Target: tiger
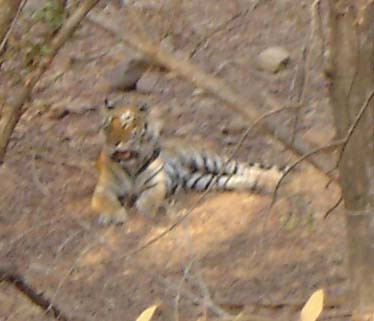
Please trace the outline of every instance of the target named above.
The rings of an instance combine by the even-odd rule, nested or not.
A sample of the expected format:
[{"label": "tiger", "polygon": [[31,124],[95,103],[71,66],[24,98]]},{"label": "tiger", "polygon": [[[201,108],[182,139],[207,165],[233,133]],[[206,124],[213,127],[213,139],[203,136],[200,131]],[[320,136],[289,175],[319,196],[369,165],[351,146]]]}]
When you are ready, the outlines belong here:
[{"label": "tiger", "polygon": [[139,104],[115,103],[109,99],[105,99],[103,110],[103,122],[101,129],[104,142],[96,164],[99,176],[91,201],[91,208],[97,213],[101,224],[121,224],[127,221],[129,207],[135,207],[138,212],[146,217],[154,218],[163,206],[168,197],[182,190],[194,190],[200,192],[208,190],[227,191],[271,191],[285,171],[275,166],[265,167],[257,163],[251,164],[246,164],[206,150],[202,150],[189,146],[167,146],[160,137],[161,125],[149,118],[150,108],[147,104]]}]

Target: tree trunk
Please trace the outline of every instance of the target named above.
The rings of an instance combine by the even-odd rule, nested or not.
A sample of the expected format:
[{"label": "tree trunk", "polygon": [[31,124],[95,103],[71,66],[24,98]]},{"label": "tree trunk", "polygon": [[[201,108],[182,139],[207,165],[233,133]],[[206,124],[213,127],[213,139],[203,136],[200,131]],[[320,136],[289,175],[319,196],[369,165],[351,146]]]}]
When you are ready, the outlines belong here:
[{"label": "tree trunk", "polygon": [[371,0],[368,4],[358,4],[357,0],[345,1],[330,0],[330,14],[329,18],[330,38],[329,64],[326,73],[330,80],[330,92],[331,104],[338,138],[344,138],[350,132],[352,133],[347,144],[341,149],[342,155],[339,165],[339,175],[346,212],[347,239],[353,308],[353,320],[361,321],[366,320],[374,320],[374,176],[374,98],[374,34],[374,6]]}]

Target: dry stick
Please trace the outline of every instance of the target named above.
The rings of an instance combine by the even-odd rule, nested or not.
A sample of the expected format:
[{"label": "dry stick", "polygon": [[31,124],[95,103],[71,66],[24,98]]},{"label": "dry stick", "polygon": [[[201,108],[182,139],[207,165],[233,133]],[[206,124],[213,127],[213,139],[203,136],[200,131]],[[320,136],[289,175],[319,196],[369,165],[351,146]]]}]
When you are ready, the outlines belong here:
[{"label": "dry stick", "polygon": [[[181,216],[178,220],[165,230],[158,235],[153,238],[129,253],[121,257],[126,259],[140,252],[158,241],[170,232],[183,223],[192,212],[197,205],[201,203],[204,198],[208,195],[213,184],[212,183],[209,187],[198,199],[186,212],[183,216]],[[229,157],[227,161],[228,163],[232,159],[239,149],[241,145],[252,130],[264,120],[268,117],[287,109],[294,107],[286,107],[284,108],[280,108],[269,112],[261,116],[253,123],[251,127],[247,128],[246,132],[242,136],[231,155]]]},{"label": "dry stick", "polygon": [[374,88],[373,88],[368,97],[364,103],[361,109],[357,115],[352,125],[349,129],[344,143],[341,148],[338,160],[336,164],[336,168],[338,168],[341,162],[343,155],[344,152],[349,141],[349,139],[352,135],[358,124],[361,118],[369,104],[374,95]]},{"label": "dry stick", "polygon": [[185,281],[193,263],[193,262],[192,258],[187,266],[188,267],[185,267],[183,275],[177,287],[177,293],[174,301],[175,311],[174,315],[176,321],[179,321],[179,304],[180,300],[181,292],[183,288],[183,285]]},{"label": "dry stick", "polygon": [[[197,304],[201,304],[202,298],[188,290],[183,288],[179,288],[179,286],[172,283],[165,278],[158,274],[155,275],[151,274],[155,277],[157,282],[168,289],[178,292],[179,290],[179,294],[192,302],[192,303]],[[222,316],[222,310],[219,306],[215,305],[211,302],[207,302],[207,305],[212,312],[218,316]],[[150,274],[150,272],[144,270],[145,273]],[[228,313],[224,313],[225,316]]]},{"label": "dry stick", "polygon": [[47,306],[45,310],[45,314],[46,314],[51,310],[53,310],[54,303],[56,299],[59,292],[68,278],[72,273],[78,265],[83,256],[89,252],[92,249],[97,246],[99,242],[94,242],[96,243],[91,244],[84,248],[74,261],[67,272],[64,274],[59,283],[50,301],[49,306]]},{"label": "dry stick", "polygon": [[34,184],[39,190],[43,195],[45,197],[49,196],[50,194],[48,187],[42,184],[39,178],[36,166],[36,153],[34,152],[32,153],[31,162],[31,167],[32,179]]},{"label": "dry stick", "polygon": [[[143,41],[133,34],[128,34],[124,35],[121,26],[116,27],[102,14],[96,12],[89,14],[89,20],[123,42],[131,46],[142,53],[151,60],[152,60],[191,82],[196,86],[210,93],[226,104],[226,107],[235,111],[251,122],[260,116],[254,105],[236,93],[225,84],[225,82],[202,71],[201,69],[180,57],[176,57],[170,53],[162,51],[158,46],[149,41]],[[289,135],[287,130],[276,125],[268,120],[263,126],[266,132],[278,141],[288,149],[299,156],[305,154],[309,149],[305,141],[297,138],[292,146],[289,143]],[[309,162],[326,175],[328,169],[324,160],[308,159]],[[336,179],[330,172],[329,177]]]},{"label": "dry stick", "polygon": [[[137,248],[133,251],[120,257],[117,255],[116,259],[124,258],[125,260],[140,252],[155,243],[163,237],[169,233],[184,222],[192,212],[195,207],[203,200],[210,191],[211,185],[199,198],[186,212],[186,213],[168,228],[157,236]],[[259,117],[244,133],[229,157],[227,163],[231,160],[238,151],[245,139],[253,129],[265,119],[277,113],[294,108],[295,107],[285,107],[273,110]],[[159,277],[159,282],[165,285],[169,288],[175,289],[181,294],[194,302],[200,303],[201,299],[200,297],[180,287],[175,286],[167,281]],[[226,313],[210,299],[206,303],[209,309],[217,315],[220,316],[227,316],[230,314]],[[201,280],[200,278],[199,286],[202,286]],[[255,316],[252,316],[256,321]]]},{"label": "dry stick", "polygon": [[364,114],[368,107],[370,102],[374,96],[374,88],[373,88],[361,108],[349,129],[345,137],[342,139],[334,141],[324,146],[315,149],[304,155],[297,160],[292,164],[289,167],[282,175],[277,184],[274,190],[271,204],[270,205],[270,209],[274,204],[276,200],[277,193],[282,182],[289,173],[299,164],[304,160],[312,155],[324,150],[330,149],[334,147],[342,146],[341,151],[340,158],[342,157],[346,147],[359,122]]},{"label": "dry stick", "polygon": [[[184,222],[192,212],[192,211],[206,196],[209,192],[212,184],[199,198],[186,212],[187,213],[182,216],[174,223],[168,228],[155,237],[139,247],[127,254],[120,256],[116,255],[116,259],[123,259],[127,260],[158,241],[173,230]],[[228,163],[238,151],[241,145],[252,130],[265,119],[277,113],[290,109],[295,107],[285,107],[276,109],[264,114],[260,117],[253,123],[251,127],[247,128],[246,132],[242,136],[238,143],[229,157],[227,161]],[[189,299],[193,300],[193,302],[200,303],[200,298],[194,294],[187,291],[187,290],[177,287],[177,291],[182,294]],[[207,304],[211,311],[218,315],[228,315],[211,300]],[[171,285],[165,280],[159,280],[163,281],[160,283],[166,284],[170,287],[175,288],[175,286]]]},{"label": "dry stick", "polygon": [[319,4],[320,0],[314,0],[311,6],[311,15],[310,32],[309,36],[306,40],[302,50],[302,67],[299,67],[300,72],[299,76],[300,80],[299,79],[300,84],[296,100],[299,107],[296,112],[294,117],[291,142],[294,143],[297,132],[297,128],[301,117],[301,110],[305,103],[306,94],[309,87],[310,81],[311,60],[312,56],[311,55],[313,47],[313,41],[315,37],[317,28],[319,22],[318,15]]},{"label": "dry stick", "polygon": [[34,72],[19,90],[17,91],[9,102],[4,104],[2,111],[2,117],[0,120],[0,165],[3,161],[7,146],[11,135],[22,114],[22,108],[24,104],[29,97],[33,89],[50,65],[59,50],[71,36],[81,21],[89,11],[99,0],[85,0],[67,20],[51,42],[51,50],[49,55],[41,61]]},{"label": "dry stick", "polygon": [[326,212],[323,217],[323,219],[326,219],[339,205],[343,200],[343,196],[341,195],[335,204],[329,208]]},{"label": "dry stick", "polygon": [[189,54],[189,58],[193,58],[194,56],[201,47],[210,39],[218,33],[222,31],[231,23],[237,19],[246,15],[247,15],[250,10],[249,6],[243,13],[239,12],[235,14],[230,18],[222,23],[221,24],[206,35],[205,35],[196,43],[194,48]]},{"label": "dry stick", "polygon": [[23,294],[30,299],[31,302],[37,305],[43,309],[46,313],[51,312],[56,319],[62,321],[67,321],[72,320],[64,314],[56,305],[51,303],[48,299],[44,298],[40,291],[35,290],[31,285],[29,285],[19,273],[15,271],[14,267],[0,267],[0,283],[5,282],[9,283],[13,285]]},{"label": "dry stick", "polygon": [[[201,272],[201,267],[200,263],[198,259],[194,259],[194,250],[192,242],[191,235],[188,230],[187,226],[183,225],[185,232],[187,245],[189,249],[189,254],[192,267],[195,266],[194,271],[195,269],[195,282],[200,289],[201,292],[204,299],[205,310],[206,312],[206,307],[210,307],[213,306],[217,307],[217,311],[220,317],[229,317],[230,315],[223,310],[218,307],[213,300],[209,290],[203,279]],[[240,142],[237,144],[237,148],[233,152],[231,158],[232,158],[234,154],[238,151],[240,145],[241,145],[248,133],[245,133],[242,138]]]},{"label": "dry stick", "polygon": [[[5,50],[8,40],[14,28],[16,21],[17,21],[20,14],[27,1],[28,0],[23,0],[20,4],[14,17],[4,37],[1,42],[0,47],[0,56],[2,55]],[[9,1],[13,1],[15,0],[11,0]]]}]

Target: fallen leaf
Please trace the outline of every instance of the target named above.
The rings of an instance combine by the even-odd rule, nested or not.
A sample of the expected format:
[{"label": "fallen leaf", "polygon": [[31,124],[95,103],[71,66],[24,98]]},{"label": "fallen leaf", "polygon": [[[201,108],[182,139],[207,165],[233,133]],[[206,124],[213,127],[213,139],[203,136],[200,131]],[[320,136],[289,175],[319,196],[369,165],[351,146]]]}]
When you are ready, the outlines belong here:
[{"label": "fallen leaf", "polygon": [[324,292],[323,289],[319,289],[313,293],[304,306],[301,312],[300,316],[300,320],[303,321],[316,321],[323,309],[324,296]]},{"label": "fallen leaf", "polygon": [[136,320],[137,321],[150,321],[152,318],[154,314],[158,307],[158,305],[153,305],[143,311]]}]

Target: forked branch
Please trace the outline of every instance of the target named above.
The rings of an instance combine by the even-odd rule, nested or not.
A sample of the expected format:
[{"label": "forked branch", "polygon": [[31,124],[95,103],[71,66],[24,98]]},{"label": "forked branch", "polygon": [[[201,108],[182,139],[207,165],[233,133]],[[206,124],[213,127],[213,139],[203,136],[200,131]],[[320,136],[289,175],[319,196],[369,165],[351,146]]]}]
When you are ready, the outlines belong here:
[{"label": "forked branch", "polygon": [[0,108],[2,111],[0,122],[0,164],[2,163],[10,137],[14,129],[22,114],[22,108],[29,97],[33,89],[50,65],[52,61],[60,49],[71,36],[81,21],[85,16],[99,0],[86,0],[81,4],[73,14],[69,17],[51,42],[50,51],[49,55],[39,63],[35,70],[26,79],[20,89],[16,90],[12,97],[4,100],[2,108]]},{"label": "forked branch", "polygon": [[[238,113],[251,123],[262,115],[253,104],[239,95],[235,91],[228,87],[224,81],[206,73],[199,68],[188,61],[175,56],[171,53],[160,50],[159,46],[149,40],[145,40],[133,34],[124,34],[120,26],[116,27],[103,15],[97,12],[89,14],[89,20],[126,44],[134,48],[143,54],[149,59],[169,70],[171,70],[183,78],[189,81],[199,88],[213,95],[226,104],[226,107]],[[306,142],[297,137],[292,145],[290,145],[289,132],[285,129],[267,119],[262,126],[266,133],[270,135],[292,152],[299,156],[306,154],[310,150]],[[326,162],[315,159],[308,159],[309,162],[322,172],[335,180],[335,178],[331,173],[327,173],[330,166]]]}]

